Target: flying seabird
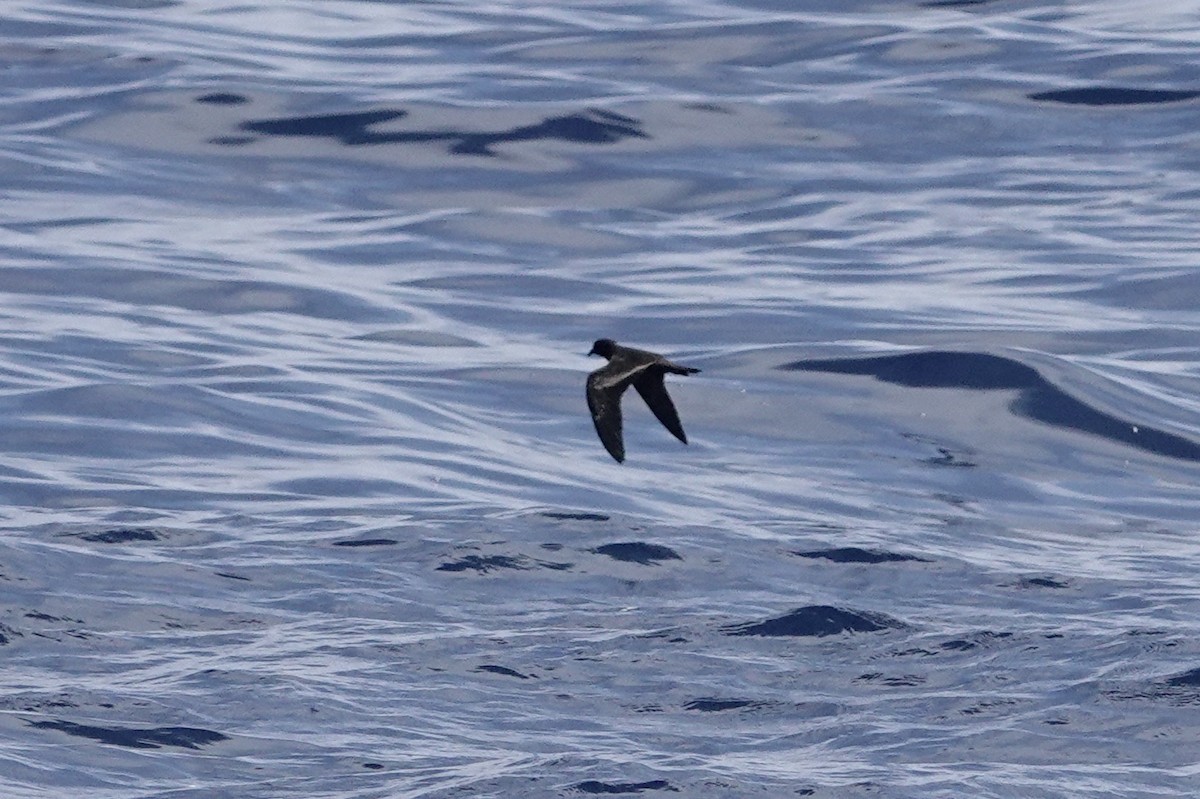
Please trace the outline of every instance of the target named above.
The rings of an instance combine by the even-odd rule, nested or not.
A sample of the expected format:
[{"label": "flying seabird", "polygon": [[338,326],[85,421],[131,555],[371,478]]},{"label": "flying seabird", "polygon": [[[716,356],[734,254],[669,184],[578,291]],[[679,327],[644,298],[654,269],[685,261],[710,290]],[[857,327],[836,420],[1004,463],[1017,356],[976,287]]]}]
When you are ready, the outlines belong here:
[{"label": "flying seabird", "polygon": [[587,399],[595,427],[601,442],[612,457],[619,462],[624,461],[624,452],[620,399],[626,389],[632,384],[659,421],[680,441],[687,445],[687,439],[675,407],[664,385],[664,378],[667,373],[684,375],[699,373],[700,369],[677,365],[659,354],[619,345],[613,340],[605,338],[595,341],[588,355],[599,355],[609,360],[605,366],[589,374],[586,386]]}]

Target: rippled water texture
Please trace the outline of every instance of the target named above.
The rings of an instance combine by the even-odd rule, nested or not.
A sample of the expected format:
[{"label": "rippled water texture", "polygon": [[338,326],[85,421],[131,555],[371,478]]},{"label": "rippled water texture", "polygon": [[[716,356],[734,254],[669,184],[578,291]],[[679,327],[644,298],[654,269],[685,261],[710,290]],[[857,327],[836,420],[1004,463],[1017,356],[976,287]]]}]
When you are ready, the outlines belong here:
[{"label": "rippled water texture", "polygon": [[[1200,416],[1197,19],[1193,4],[964,2],[571,4],[74,2],[7,3],[0,26],[0,442],[0,656],[0,775],[4,797],[557,797],[582,796],[1187,797],[1200,777]],[[626,463],[615,464],[597,440],[582,393],[591,340],[604,336],[664,353],[703,372],[667,379],[690,443],[675,441],[632,392],[624,399]]]}]

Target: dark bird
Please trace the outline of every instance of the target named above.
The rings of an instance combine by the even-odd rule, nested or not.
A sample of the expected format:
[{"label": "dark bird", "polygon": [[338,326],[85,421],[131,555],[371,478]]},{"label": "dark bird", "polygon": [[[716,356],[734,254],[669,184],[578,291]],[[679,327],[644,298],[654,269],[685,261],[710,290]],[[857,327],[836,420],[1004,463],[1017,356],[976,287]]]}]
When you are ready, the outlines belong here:
[{"label": "dark bird", "polygon": [[600,339],[595,341],[588,355],[599,355],[609,360],[607,365],[589,374],[586,386],[587,400],[598,436],[609,454],[619,462],[624,462],[624,452],[620,401],[622,394],[632,384],[659,421],[680,441],[687,445],[687,439],[675,407],[664,385],[664,378],[667,373],[684,375],[699,373],[699,369],[678,365],[655,353],[619,345],[611,339]]}]

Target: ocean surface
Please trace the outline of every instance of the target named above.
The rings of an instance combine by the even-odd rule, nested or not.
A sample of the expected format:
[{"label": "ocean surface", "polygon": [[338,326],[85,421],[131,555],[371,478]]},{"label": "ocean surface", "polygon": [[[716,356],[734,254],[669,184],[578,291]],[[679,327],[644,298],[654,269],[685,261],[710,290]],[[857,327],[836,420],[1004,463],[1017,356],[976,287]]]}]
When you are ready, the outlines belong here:
[{"label": "ocean surface", "polygon": [[[1017,0],[487,3],[143,0],[10,0],[0,13],[0,798],[35,799],[586,797],[1193,797],[1200,780],[1200,15],[1195,2],[1024,2]],[[616,464],[597,441],[583,396],[592,339],[606,336],[703,370],[667,380],[691,444],[676,442],[632,391],[625,399],[626,463]]]}]

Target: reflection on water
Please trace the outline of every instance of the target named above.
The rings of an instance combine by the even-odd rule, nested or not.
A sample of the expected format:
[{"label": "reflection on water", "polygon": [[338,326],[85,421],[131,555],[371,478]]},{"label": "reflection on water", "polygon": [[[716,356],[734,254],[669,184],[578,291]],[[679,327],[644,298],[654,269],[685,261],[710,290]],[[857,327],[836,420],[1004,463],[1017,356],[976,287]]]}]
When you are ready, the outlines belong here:
[{"label": "reflection on water", "polygon": [[1200,459],[1200,443],[1102,412],[1072,397],[1045,379],[1034,369],[1014,360],[984,353],[954,352],[922,352],[871,358],[799,361],[782,365],[780,369],[866,375],[899,385],[923,388],[952,388],[972,390],[1004,390],[1018,392],[1010,407],[1014,413],[1042,423],[1099,436],[1158,455],[1195,461]]}]

